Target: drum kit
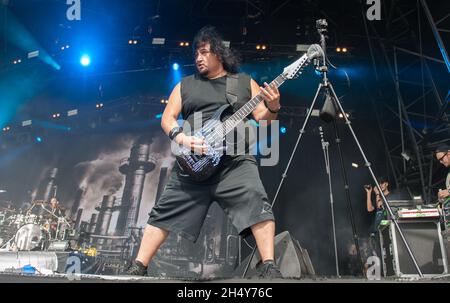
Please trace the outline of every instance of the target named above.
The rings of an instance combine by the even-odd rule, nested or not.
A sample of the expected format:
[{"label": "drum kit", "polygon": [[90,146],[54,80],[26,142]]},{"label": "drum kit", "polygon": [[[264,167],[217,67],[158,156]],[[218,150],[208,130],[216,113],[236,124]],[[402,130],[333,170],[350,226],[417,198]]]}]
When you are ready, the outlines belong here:
[{"label": "drum kit", "polygon": [[13,209],[10,204],[5,207],[0,207],[0,249],[11,251],[16,251],[47,250],[51,243],[55,241],[67,241],[71,239],[75,236],[75,231],[71,220],[64,215],[65,209],[52,199],[52,203],[40,200],[34,201],[26,211]]}]

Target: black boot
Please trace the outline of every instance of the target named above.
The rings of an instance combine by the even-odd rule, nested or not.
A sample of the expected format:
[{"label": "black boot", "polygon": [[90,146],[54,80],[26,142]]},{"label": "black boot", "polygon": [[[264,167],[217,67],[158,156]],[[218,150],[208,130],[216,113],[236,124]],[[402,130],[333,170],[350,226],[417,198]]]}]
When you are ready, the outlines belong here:
[{"label": "black boot", "polygon": [[142,276],[146,276],[147,274],[147,267],[143,265],[140,261],[134,260],[128,269],[126,270],[125,275]]},{"label": "black boot", "polygon": [[268,279],[283,278],[281,273],[278,267],[273,260],[268,260],[263,263],[261,261],[257,264],[256,268],[258,273],[258,277],[264,279]]}]

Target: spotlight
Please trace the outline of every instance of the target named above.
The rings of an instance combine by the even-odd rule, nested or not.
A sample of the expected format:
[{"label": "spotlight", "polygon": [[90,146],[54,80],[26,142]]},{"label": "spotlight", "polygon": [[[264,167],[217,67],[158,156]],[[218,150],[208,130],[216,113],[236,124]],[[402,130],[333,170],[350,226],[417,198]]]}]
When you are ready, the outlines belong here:
[{"label": "spotlight", "polygon": [[135,46],[138,42],[138,40],[134,40],[133,43]]},{"label": "spotlight", "polygon": [[60,117],[60,114],[59,113],[55,113],[52,115],[52,119],[53,117],[55,119]]},{"label": "spotlight", "polygon": [[343,47],[345,48],[342,48],[342,52],[346,53],[347,52],[347,48]]},{"label": "spotlight", "polygon": [[74,116],[78,114],[78,110],[76,109],[72,109],[74,110],[70,110],[67,112],[67,116]]},{"label": "spotlight", "polygon": [[61,50],[65,50],[65,46],[63,46],[62,45]]},{"label": "spotlight", "polygon": [[162,117],[162,113],[155,115],[156,120],[157,119],[161,119]]},{"label": "spotlight", "polygon": [[280,131],[282,134],[286,134],[287,130],[286,127],[280,127]]},{"label": "spotlight", "polygon": [[[341,113],[339,113],[338,117],[339,115],[339,118],[343,119],[344,117],[345,116]],[[347,113],[345,114],[347,118],[351,117],[349,116],[351,115]]]},{"label": "spotlight", "polygon": [[410,155],[409,151],[406,151],[406,150],[402,152],[401,155],[406,161],[409,161],[411,159],[411,155]]},{"label": "spotlight", "polygon": [[83,54],[80,60],[81,65],[85,67],[89,66],[91,63],[91,59],[89,55],[84,54],[84,56]]},{"label": "spotlight", "polygon": [[172,68],[174,71],[178,71],[180,67],[178,63],[173,63]]},{"label": "spotlight", "polygon": [[43,141],[42,137],[38,136],[36,138],[35,136],[35,140],[37,143],[41,143]]},{"label": "spotlight", "polygon": [[99,109],[103,107],[104,106],[103,103],[98,103],[97,105],[96,103],[96,108]]},{"label": "spotlight", "polygon": [[37,50],[35,51],[29,52],[27,56],[29,60],[30,59],[36,57],[40,56],[39,55],[39,50]]},{"label": "spotlight", "polygon": [[68,49],[70,46],[71,45],[66,45],[66,49]]},{"label": "spotlight", "polygon": [[264,44],[260,45],[258,45],[260,44],[256,45],[256,49],[259,50],[266,50],[267,49],[267,45]]},{"label": "spotlight", "polygon": [[352,163],[352,167],[357,168],[360,166],[356,163]]},{"label": "spotlight", "polygon": [[189,42],[181,42],[180,41],[179,46],[184,47],[188,47],[189,46]]},{"label": "spotlight", "polygon": [[296,47],[296,51],[301,52],[307,52],[308,49],[310,45],[308,44],[297,44]]},{"label": "spotlight", "polygon": [[152,40],[152,44],[155,45],[164,45],[165,43],[165,38],[153,38]]},{"label": "spotlight", "polygon": [[161,104],[168,104],[168,100],[164,99],[161,99],[160,103],[161,101]]},{"label": "spotlight", "polygon": [[128,43],[128,44],[132,45],[130,44],[133,44],[133,40],[129,40]]},{"label": "spotlight", "polygon": [[5,132],[10,131],[11,127],[10,129],[10,126],[7,126],[3,128],[4,133]]},{"label": "spotlight", "polygon": [[337,47],[336,50],[336,52],[341,52],[341,48],[339,47]]}]

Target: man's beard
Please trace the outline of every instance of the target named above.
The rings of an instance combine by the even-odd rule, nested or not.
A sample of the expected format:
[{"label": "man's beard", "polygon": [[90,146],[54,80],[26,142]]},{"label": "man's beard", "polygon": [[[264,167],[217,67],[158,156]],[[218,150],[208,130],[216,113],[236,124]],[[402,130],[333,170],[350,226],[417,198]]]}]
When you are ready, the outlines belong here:
[{"label": "man's beard", "polygon": [[201,76],[207,76],[209,72],[209,70],[207,69],[203,69],[203,70],[200,71],[199,69],[198,72]]}]

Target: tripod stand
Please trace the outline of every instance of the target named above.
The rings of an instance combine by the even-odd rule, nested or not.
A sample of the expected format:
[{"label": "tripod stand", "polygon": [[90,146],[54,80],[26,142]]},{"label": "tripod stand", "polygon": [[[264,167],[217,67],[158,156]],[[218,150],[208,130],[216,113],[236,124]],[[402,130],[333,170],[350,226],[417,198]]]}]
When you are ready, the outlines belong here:
[{"label": "tripod stand", "polygon": [[[323,80],[319,85],[303,124],[285,170],[282,175],[282,177],[271,205],[273,207],[278,197],[283,184],[286,178],[294,156],[298,148],[301,139],[304,133],[321,90],[326,89],[326,95],[331,97],[329,99],[333,107],[338,109],[345,120],[345,124],[347,125],[360,152],[364,159],[365,165],[368,169],[373,180],[380,193],[384,203],[401,238],[409,254],[420,277],[424,277],[419,267],[415,257],[410,248],[400,228],[392,210],[382,190],[367,158],[351,125],[351,122],[347,116],[336,94],[332,85],[328,79],[327,75],[328,71],[326,57],[326,40],[327,24],[325,19],[316,20],[316,26],[320,36],[322,51],[323,49],[323,56],[322,60],[316,59],[316,67],[322,74]],[[362,266],[362,260],[360,252],[357,234],[355,230],[355,226],[351,209],[351,204],[348,204],[349,208],[354,237],[355,245],[357,250],[357,254]],[[249,267],[256,250],[256,245],[252,251],[251,255],[242,276],[244,279]],[[347,200],[349,203],[349,194],[347,182],[346,183],[346,188]],[[335,124],[336,134],[338,136],[337,127]],[[340,151],[341,161],[342,165],[342,154]],[[340,143],[338,137],[336,142]],[[345,173],[344,175],[345,181],[346,181]]]}]

